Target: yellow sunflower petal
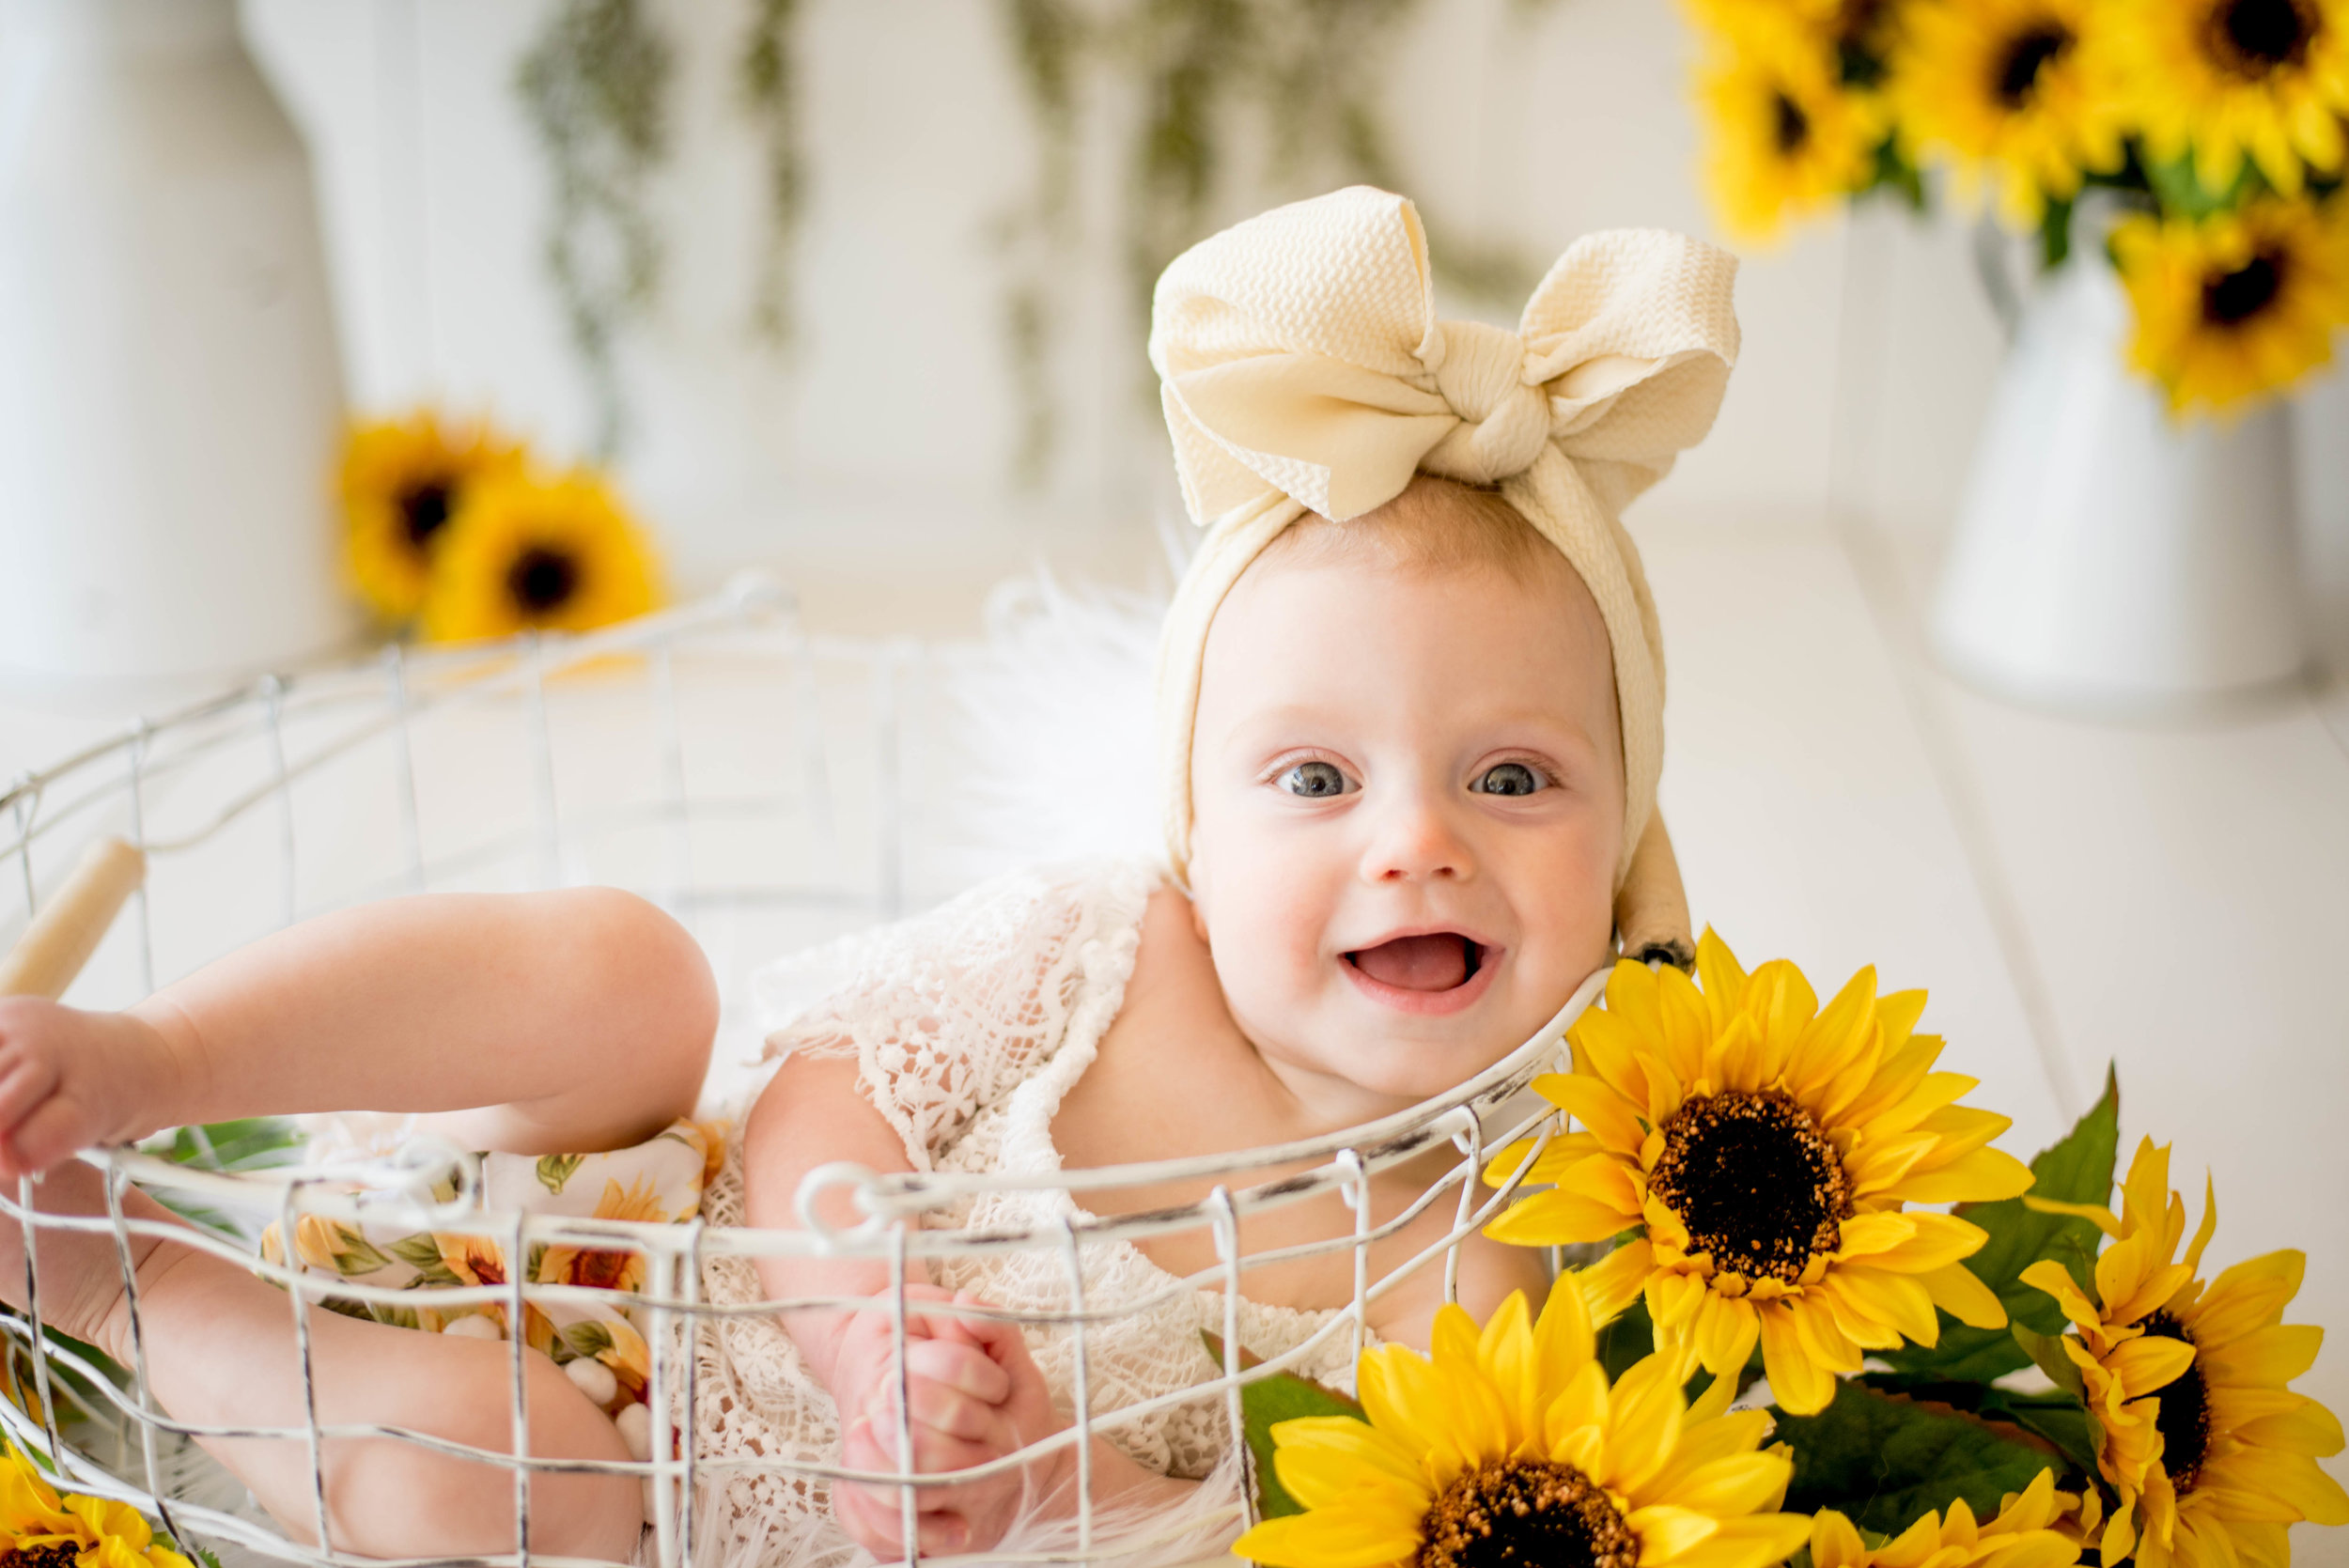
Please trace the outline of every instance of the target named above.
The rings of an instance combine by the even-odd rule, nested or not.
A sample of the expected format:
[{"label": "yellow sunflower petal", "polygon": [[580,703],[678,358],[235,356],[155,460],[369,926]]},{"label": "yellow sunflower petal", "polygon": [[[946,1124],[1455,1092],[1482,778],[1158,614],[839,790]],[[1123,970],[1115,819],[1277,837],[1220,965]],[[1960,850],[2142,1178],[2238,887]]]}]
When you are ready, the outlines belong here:
[{"label": "yellow sunflower petal", "polygon": [[1560,1387],[1592,1358],[1596,1344],[1593,1318],[1583,1294],[1572,1276],[1553,1286],[1534,1325],[1532,1336],[1537,1379],[1546,1389]]},{"label": "yellow sunflower petal", "polygon": [[1571,1193],[1554,1189],[1530,1195],[1510,1204],[1485,1226],[1484,1234],[1493,1239],[1522,1246],[1579,1245],[1606,1240],[1625,1231],[1632,1222],[1615,1209]]},{"label": "yellow sunflower petal", "polygon": [[1898,1185],[1902,1199],[1910,1203],[1992,1202],[2024,1195],[2036,1179],[2028,1166],[2014,1157],[1997,1149],[1979,1148],[1940,1169],[1921,1173],[1913,1172]]},{"label": "yellow sunflower petal", "polygon": [[[1422,1540],[1418,1518],[1404,1520],[1370,1506],[1316,1510],[1259,1523],[1233,1544],[1232,1553],[1268,1568],[1383,1568],[1407,1561],[1416,1554]],[[1365,1502],[1377,1498],[1376,1491],[1365,1487]]]},{"label": "yellow sunflower petal", "polygon": [[2211,1349],[2227,1344],[2255,1330],[2279,1322],[2283,1309],[2299,1291],[2305,1269],[2305,1252],[2288,1248],[2232,1266],[2213,1281],[2187,1319],[2197,1343]]},{"label": "yellow sunflower petal", "polygon": [[[1932,1297],[1921,1283],[1912,1279],[1879,1269],[1856,1267],[1838,1270],[1829,1282],[1833,1287],[1832,1294],[1856,1302],[1866,1313],[1898,1330],[1898,1334],[1928,1348],[1937,1343],[1938,1323]],[[1859,1341],[1859,1336],[1846,1331],[1849,1337]],[[1871,1348],[1891,1348],[1884,1344]]]},{"label": "yellow sunflower petal", "polygon": [[1962,1263],[1918,1274],[1917,1279],[1929,1294],[1935,1306],[1969,1327],[1985,1329],[2008,1327],[2008,1314],[2002,1301]]},{"label": "yellow sunflower petal", "polygon": [[2305,1374],[2312,1365],[2323,1340],[2323,1328],[2313,1325],[2278,1325],[2255,1331],[2229,1344],[2207,1349],[2201,1356],[2209,1375],[2230,1381],[2274,1385],[2287,1384]]},{"label": "yellow sunflower petal", "polygon": [[[1799,1514],[1777,1513],[1723,1520],[1713,1534],[1673,1560],[1673,1568],[1766,1568],[1782,1561],[1804,1543],[1809,1534],[1811,1521]],[[1645,1568],[1648,1560],[1643,1553],[1641,1564]]]},{"label": "yellow sunflower petal", "polygon": [[1811,1533],[1811,1546],[1813,1568],[1863,1568],[1867,1561],[1866,1549],[1857,1530],[1843,1514],[1832,1510],[1821,1510],[1813,1517]]},{"label": "yellow sunflower petal", "polygon": [[2110,1209],[2099,1204],[2077,1203],[2046,1198],[2033,1194],[2025,1194],[2021,1200],[2028,1209],[2043,1213],[2066,1216],[2089,1220],[2108,1236],[2116,1238],[2122,1234],[2120,1221]]},{"label": "yellow sunflower petal", "polygon": [[1274,1423],[1271,1431],[1276,1446],[1275,1469],[1283,1486],[1306,1508],[1322,1506],[1363,1483],[1365,1477],[1381,1478],[1409,1491],[1423,1510],[1427,1497],[1425,1479],[1412,1453],[1382,1429],[1349,1416],[1300,1418]]},{"label": "yellow sunflower petal", "polygon": [[1578,1074],[1549,1074],[1537,1077],[1531,1083],[1534,1091],[1570,1115],[1597,1137],[1604,1146],[1618,1151],[1637,1151],[1644,1136],[1634,1107],[1614,1090],[1598,1079]]},{"label": "yellow sunflower petal", "polygon": [[1721,1522],[1711,1515],[1682,1507],[1668,1505],[1656,1505],[1633,1511],[1626,1520],[1641,1543],[1640,1568],[1677,1561],[1719,1531]]},{"label": "yellow sunflower petal", "polygon": [[2345,1444],[2341,1422],[2330,1410],[2311,1400],[2304,1400],[2294,1409],[2236,1423],[2235,1436],[2261,1447],[2314,1456],[2328,1456],[2340,1452]]},{"label": "yellow sunflower petal", "polygon": [[2020,1281],[2052,1296],[2072,1322],[2086,1327],[2100,1323],[2101,1315],[2095,1305],[2090,1301],[2064,1266],[2051,1260],[2042,1260],[2026,1267],[2019,1276]]},{"label": "yellow sunflower petal", "polygon": [[1742,1299],[1708,1295],[1696,1325],[1695,1346],[1701,1364],[1717,1375],[1733,1375],[1746,1365],[1758,1343],[1759,1324],[1753,1305]]},{"label": "yellow sunflower petal", "polygon": [[1764,1510],[1782,1494],[1791,1466],[1782,1456],[1759,1452],[1740,1454],[1716,1461],[1687,1475],[1672,1490],[1680,1506],[1717,1515],[1743,1514]]},{"label": "yellow sunflower petal", "polygon": [[1824,1409],[1833,1399],[1837,1380],[1830,1371],[1815,1362],[1801,1343],[1791,1313],[1778,1303],[1759,1310],[1759,1327],[1765,1360],[1765,1373],[1778,1404],[1793,1415],[1811,1415]]},{"label": "yellow sunflower petal", "polygon": [[1578,1287],[1594,1325],[1610,1322],[1642,1294],[1646,1277],[1654,1265],[1653,1247],[1644,1237],[1624,1243],[1598,1263],[1569,1276]]},{"label": "yellow sunflower petal", "polygon": [[1669,1460],[1682,1435],[1682,1421],[1687,1403],[1682,1389],[1682,1368],[1674,1357],[1656,1353],[1628,1368],[1613,1387],[1610,1446],[1613,1461],[1607,1476],[1596,1478],[1626,1494],[1637,1493]]}]

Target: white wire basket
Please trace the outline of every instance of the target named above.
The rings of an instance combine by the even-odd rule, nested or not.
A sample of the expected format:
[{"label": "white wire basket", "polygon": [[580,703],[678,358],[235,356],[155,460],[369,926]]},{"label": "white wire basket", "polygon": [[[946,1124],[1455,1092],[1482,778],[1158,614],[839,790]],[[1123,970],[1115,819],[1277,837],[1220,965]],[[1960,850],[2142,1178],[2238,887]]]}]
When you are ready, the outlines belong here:
[{"label": "white wire basket", "polygon": [[[640,1559],[668,1567],[696,1561],[694,1496],[732,1467],[897,1485],[909,1540],[920,1487],[966,1481],[1073,1445],[1078,1485],[1072,1548],[1010,1560],[999,1553],[926,1561],[1096,1561],[1090,1439],[1148,1405],[1097,1410],[1088,1389],[1086,1334],[1157,1301],[1086,1309],[1085,1249],[1190,1230],[1211,1242],[1218,1264],[1174,1288],[1221,1291],[1223,1375],[1169,1398],[1221,1401],[1228,1434],[1238,1431],[1242,1384],[1284,1371],[1333,1334],[1361,1344],[1371,1301],[1423,1268],[1456,1284],[1459,1244],[1514,1195],[1479,1185],[1488,1141],[1551,1135],[1548,1107],[1523,1117],[1507,1102],[1561,1057],[1563,1030],[1595,991],[1595,977],[1550,1024],[1486,1072],[1409,1112],[1330,1138],[1208,1158],[1062,1172],[1057,1185],[1074,1194],[1180,1181],[1217,1184],[1201,1203],[1021,1231],[966,1233],[930,1219],[980,1192],[1035,1188],[1035,1178],[957,1173],[880,1174],[836,1165],[811,1173],[799,1198],[807,1230],[659,1224],[498,1212],[479,1203],[461,1154],[426,1141],[367,1165],[250,1167],[199,1140],[187,1163],[124,1148],[84,1157],[106,1172],[111,1214],[86,1220],[33,1212],[27,1191],[0,1205],[24,1230],[30,1312],[1,1315],[15,1391],[0,1407],[9,1441],[48,1457],[65,1487],[137,1505],[176,1539],[236,1559],[330,1565],[371,1561],[333,1545],[319,1457],[328,1439],[383,1437],[512,1469],[516,1532],[510,1553],[399,1562],[559,1563],[531,1546],[529,1476],[550,1470],[627,1470],[646,1483],[648,1528]],[[969,646],[811,635],[786,593],[749,581],[721,597],[600,632],[445,650],[387,649],[377,662],[277,677],[149,722],[19,780],[0,800],[0,894],[29,923],[86,846],[113,834],[146,851],[148,873],[70,994],[77,1006],[123,1006],[269,930],[326,910],[411,892],[611,883],[652,897],[694,931],[722,982],[721,1061],[747,1056],[746,975],[761,960],[936,902],[968,880],[969,859],[940,825],[958,761],[941,688]],[[642,1462],[532,1458],[522,1407],[524,1343],[511,1339],[513,1447],[502,1452],[386,1425],[321,1422],[308,1373],[310,1322],[323,1296],[399,1306],[415,1296],[261,1261],[249,1245],[264,1224],[312,1216],[353,1221],[365,1219],[507,1237],[511,1257],[540,1242],[640,1254],[645,1285],[622,1296],[652,1348],[648,1401],[690,1435],[697,1373],[680,1325],[718,1311],[701,1299],[701,1265],[710,1257],[826,1256],[885,1261],[900,1288],[853,1305],[890,1315],[903,1371],[908,1267],[976,1248],[1034,1250],[1066,1266],[1069,1311],[988,1312],[1074,1343],[1071,1425],[985,1467],[931,1476],[698,1454],[672,1430]],[[129,1182],[168,1189],[218,1222],[171,1236],[238,1263],[284,1288],[304,1374],[303,1423],[266,1427],[194,1423],[168,1416],[151,1392],[130,1239],[164,1227],[124,1217],[118,1196]],[[132,1355],[119,1380],[43,1329],[34,1226],[110,1234],[130,1288]],[[1303,1347],[1243,1368],[1238,1310],[1248,1268],[1350,1250],[1353,1300]],[[315,1546],[270,1520],[194,1444],[255,1436],[309,1445]],[[1325,1242],[1243,1253],[1237,1237],[1247,1215],[1337,1192],[1349,1203],[1355,1231]],[[1372,1175],[1448,1141],[1464,1157],[1399,1215],[1373,1223]],[[497,1303],[519,1324],[529,1302],[613,1301],[612,1292],[522,1280],[435,1291],[435,1306]],[[1448,1203],[1450,1230],[1398,1268],[1373,1276],[1370,1245]],[[817,1224],[817,1188],[846,1187],[866,1219],[847,1230]],[[840,1303],[803,1298],[757,1303],[763,1312]],[[15,914],[0,911],[0,951],[14,935]]]}]

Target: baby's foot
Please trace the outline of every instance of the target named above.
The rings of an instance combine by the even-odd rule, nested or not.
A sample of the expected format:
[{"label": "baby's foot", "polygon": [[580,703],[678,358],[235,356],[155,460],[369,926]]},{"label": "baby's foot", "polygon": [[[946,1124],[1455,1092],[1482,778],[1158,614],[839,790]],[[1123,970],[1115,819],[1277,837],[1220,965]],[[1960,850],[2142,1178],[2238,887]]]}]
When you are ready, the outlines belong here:
[{"label": "baby's foot", "polygon": [[[39,1267],[41,1315],[45,1327],[94,1344],[121,1363],[130,1360],[129,1307],[117,1244],[110,1231],[83,1231],[38,1226]],[[102,1173],[79,1160],[69,1160],[30,1185],[37,1213],[103,1218],[107,1212]],[[24,1222],[15,1215],[0,1215],[0,1299],[23,1312],[27,1306]],[[193,1255],[187,1248],[165,1245],[162,1238],[132,1233],[128,1249],[144,1299],[175,1264]],[[164,1208],[133,1187],[121,1195],[125,1218],[179,1224]]]},{"label": "baby's foot", "polygon": [[157,1027],[132,1014],[85,1011],[32,997],[0,997],[0,1185],[48,1169],[84,1147],[132,1141],[183,1119],[171,1113],[181,1077],[179,1059]]}]

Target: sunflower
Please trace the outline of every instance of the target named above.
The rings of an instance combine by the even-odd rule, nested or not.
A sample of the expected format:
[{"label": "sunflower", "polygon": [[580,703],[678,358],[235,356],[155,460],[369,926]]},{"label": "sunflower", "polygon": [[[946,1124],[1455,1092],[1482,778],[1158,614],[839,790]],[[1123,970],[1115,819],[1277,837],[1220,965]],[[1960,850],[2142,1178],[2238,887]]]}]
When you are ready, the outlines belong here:
[{"label": "sunflower", "polygon": [[1810,1538],[1812,1568],[2059,1568],[2077,1561],[2082,1545],[2062,1529],[2065,1517],[2077,1501],[2055,1490],[2053,1469],[2043,1469],[2023,1493],[2005,1496],[1999,1514],[1987,1524],[1978,1524],[1963,1498],[1952,1501],[1946,1517],[1929,1511],[1906,1530],[1879,1547],[1868,1548],[1848,1518],[1834,1510],[1822,1510],[1812,1518]]},{"label": "sunflower", "polygon": [[[646,1275],[643,1253],[620,1249],[584,1249],[569,1244],[550,1245],[538,1260],[535,1275],[537,1281],[630,1292],[640,1289]],[[661,1222],[690,1218],[692,1210],[673,1217],[663,1205],[654,1182],[648,1175],[624,1188],[617,1180],[608,1179],[593,1215],[594,1219]]]},{"label": "sunflower", "polygon": [[186,1557],[156,1541],[147,1520],[130,1505],[111,1499],[57,1493],[20,1451],[8,1444],[7,1467],[0,1469],[0,1564],[16,1568],[194,1568]]},{"label": "sunflower", "polygon": [[2112,250],[2134,308],[2135,326],[2128,352],[2133,365],[2163,383],[2173,413],[2202,404],[2216,411],[2279,391],[2331,359],[2332,333],[2349,319],[2349,223],[2328,206],[2269,198],[2203,220],[2135,216],[2114,229]]},{"label": "sunflower", "polygon": [[[1959,1262],[1983,1247],[1986,1234],[1966,1219],[1903,1205],[2013,1198],[2032,1184],[2028,1167],[1987,1145],[2011,1119],[1954,1103],[1978,1080],[1931,1070],[1943,1042],[1913,1032],[1925,1000],[1921,990],[1877,997],[1873,969],[1860,970],[1823,1010],[1798,969],[1781,959],[1747,974],[1709,928],[1698,945],[1700,986],[1676,970],[1621,962],[1609,979],[1605,1009],[1586,1012],[1569,1032],[1574,1072],[1538,1077],[1532,1086],[1585,1129],[1554,1138],[1523,1174],[1555,1188],[1510,1206],[1486,1228],[1497,1239],[1529,1245],[1593,1243],[1641,1231],[1579,1277],[1595,1311],[1610,1317],[1644,1291],[1660,1348],[1676,1348],[1733,1382],[1759,1340],[1772,1392],[1788,1412],[1812,1414],[1832,1401],[1838,1372],[1858,1372],[1866,1350],[1937,1342],[1937,1307],[1972,1327],[2004,1327],[1999,1300]],[[1498,1186],[1526,1163],[1531,1142],[1506,1148],[1486,1173]]]},{"label": "sunflower", "polygon": [[347,437],[338,487],[345,519],[347,567],[354,587],[378,616],[387,623],[401,624],[415,616],[427,595],[432,560],[446,528],[477,485],[490,478],[521,474],[527,464],[521,446],[499,437],[483,422],[445,427],[432,411],[422,411],[404,420],[354,424]]},{"label": "sunflower", "polygon": [[2116,54],[2119,106],[2142,132],[2151,154],[2167,163],[2192,155],[2198,180],[2210,193],[2231,192],[2247,156],[2279,193],[2295,195],[2303,187],[2304,164],[2327,173],[2341,169],[2346,148],[2340,116],[2349,110],[2349,0],[2111,0],[2108,12]]},{"label": "sunflower", "polygon": [[647,541],[604,479],[582,470],[549,482],[518,475],[482,485],[474,491],[458,525],[441,546],[433,582],[421,616],[426,634],[436,641],[496,637],[529,629],[583,630],[626,619],[653,609],[661,598],[659,568]]},{"label": "sunflower", "polygon": [[1756,1452],[1772,1426],[1766,1411],[1726,1411],[1734,1385],[1719,1380],[1690,1405],[1671,1357],[1650,1356],[1610,1387],[1579,1293],[1554,1289],[1536,1324],[1521,1294],[1513,1294],[1482,1329],[1455,1304],[1441,1308],[1432,1330],[1432,1359],[1395,1344],[1364,1351],[1357,1374],[1366,1418],[1305,1418],[1272,1426],[1277,1477],[1306,1512],[1260,1523],[1232,1545],[1233,1554],[1273,1568],[1446,1568],[1477,1561],[1514,1561],[1579,1568],[1758,1568],[1780,1561],[1805,1539],[1806,1519],[1779,1512],[1793,1467],[1781,1451]]},{"label": "sunflower", "polygon": [[1845,84],[1868,85],[1889,48],[1898,8],[1891,0],[1683,0],[1691,21],[1717,41],[1734,48],[1771,48],[1795,39],[1815,48],[1824,47]]},{"label": "sunflower", "polygon": [[1776,237],[1787,224],[1866,185],[1874,174],[1875,149],[1883,139],[1883,116],[1873,96],[1842,85],[1833,48],[1817,38],[1791,28],[1753,31],[1729,49],[1718,50],[1700,72],[1698,98],[1709,119],[1706,181],[1726,226],[1742,238],[1762,242]]},{"label": "sunflower", "polygon": [[2092,1296],[2061,1264],[2046,1259],[2024,1270],[2023,1281],[2053,1296],[2077,1329],[2062,1341],[2095,1423],[2098,1467],[2120,1499],[2100,1538],[2104,1561],[2114,1564],[2133,1551],[2141,1568],[2283,1567],[2291,1558],[2285,1530],[2292,1522],[2349,1523],[2349,1495],[2315,1463],[2343,1448],[2341,1423],[2324,1406],[2286,1386],[2310,1368],[2323,1338],[2320,1327],[2279,1321],[2301,1282],[2306,1257],[2295,1249],[2275,1251],[2232,1266],[2206,1284],[2198,1274],[2217,1222],[2215,1194],[2207,1183],[2202,1219],[2180,1262],[2187,1205],[2169,1186],[2169,1148],[2141,1141],[2123,1185],[2122,1214],[2084,1205],[2038,1204],[2092,1219],[2111,1240],[2096,1260]]},{"label": "sunflower", "polygon": [[1920,157],[1937,157],[1953,163],[1963,187],[1977,188],[1986,176],[1996,184],[2002,219],[2023,229],[2038,223],[2048,196],[2066,200],[2079,190],[2084,171],[2117,169],[2123,158],[2122,129],[2099,57],[2104,25],[2097,0],[1924,0],[1907,12],[1889,86],[1905,137]]},{"label": "sunflower", "polygon": [[[438,1232],[431,1234],[443,1265],[460,1286],[491,1286],[508,1282],[506,1256],[503,1244],[491,1237]],[[429,1313],[443,1332],[449,1324],[478,1314],[496,1325],[502,1337],[511,1332],[506,1302],[494,1301],[474,1307]],[[537,1304],[524,1301],[524,1341],[531,1347],[551,1354],[558,1335],[554,1326]]]}]

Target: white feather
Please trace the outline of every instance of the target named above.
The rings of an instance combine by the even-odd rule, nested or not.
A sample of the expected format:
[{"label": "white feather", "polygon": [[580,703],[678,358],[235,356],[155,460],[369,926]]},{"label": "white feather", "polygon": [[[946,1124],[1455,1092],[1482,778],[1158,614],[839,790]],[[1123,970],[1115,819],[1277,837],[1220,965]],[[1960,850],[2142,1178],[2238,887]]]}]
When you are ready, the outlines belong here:
[{"label": "white feather", "polygon": [[955,771],[933,817],[942,859],[955,877],[975,880],[1028,865],[1084,855],[1151,855],[1160,845],[1152,684],[1163,598],[1094,585],[1066,586],[1041,571],[1000,585],[987,602],[985,642],[946,664],[941,679],[943,738]]}]

